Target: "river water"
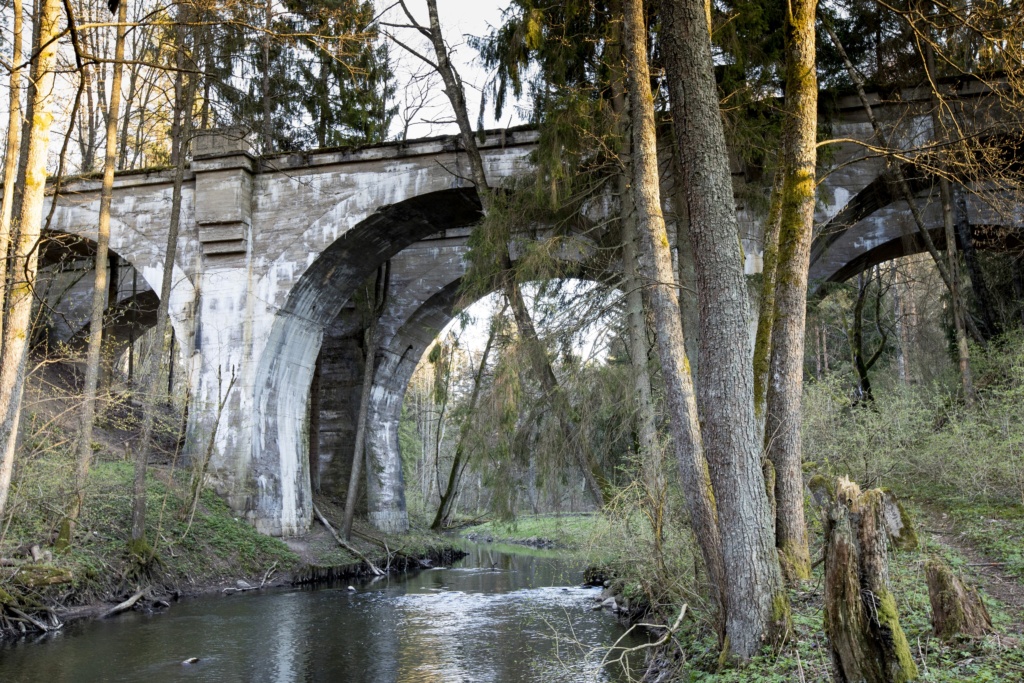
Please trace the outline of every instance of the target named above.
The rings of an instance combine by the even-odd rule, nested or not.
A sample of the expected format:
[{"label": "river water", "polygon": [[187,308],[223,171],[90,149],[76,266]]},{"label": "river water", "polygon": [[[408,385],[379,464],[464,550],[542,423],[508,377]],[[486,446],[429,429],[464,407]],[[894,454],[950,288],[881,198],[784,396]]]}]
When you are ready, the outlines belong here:
[{"label": "river water", "polygon": [[[35,642],[26,640],[0,645],[0,682],[174,681],[261,682],[322,681],[384,683],[488,683],[617,681],[625,679],[619,668],[598,669],[603,652],[625,632],[607,611],[593,609],[599,588],[581,588],[581,563],[557,553],[509,546],[466,544],[467,557],[451,567],[357,583],[309,589],[274,589],[262,592],[182,601],[163,614],[128,613],[106,621],[75,624]],[[631,634],[621,645],[632,646],[642,642]],[[182,661],[197,656],[200,662],[186,666]]]}]

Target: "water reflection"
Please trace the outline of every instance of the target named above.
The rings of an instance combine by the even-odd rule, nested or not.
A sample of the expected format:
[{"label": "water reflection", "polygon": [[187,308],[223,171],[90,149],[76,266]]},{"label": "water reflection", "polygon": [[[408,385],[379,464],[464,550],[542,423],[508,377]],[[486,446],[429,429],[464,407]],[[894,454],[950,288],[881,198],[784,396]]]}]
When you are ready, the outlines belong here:
[{"label": "water reflection", "polygon": [[[175,605],[168,615],[129,614],[111,621],[73,626],[42,644],[16,643],[0,647],[0,681],[236,681],[241,682],[346,681],[429,683],[517,683],[529,681],[615,681],[615,674],[593,670],[601,654],[590,654],[593,648],[610,645],[623,631],[607,613],[593,611],[595,589],[580,588],[579,564],[549,552],[470,545],[468,557],[454,567],[359,584],[353,593],[343,585],[311,590],[291,590],[192,601]],[[181,665],[188,657],[200,657],[198,664]]]}]

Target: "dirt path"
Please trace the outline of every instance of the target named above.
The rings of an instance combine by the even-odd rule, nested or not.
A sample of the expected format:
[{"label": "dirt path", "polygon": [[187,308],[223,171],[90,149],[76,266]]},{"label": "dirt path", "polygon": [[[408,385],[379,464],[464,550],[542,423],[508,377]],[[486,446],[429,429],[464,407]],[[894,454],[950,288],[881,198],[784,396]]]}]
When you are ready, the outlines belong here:
[{"label": "dirt path", "polygon": [[1002,564],[981,552],[966,538],[956,530],[953,520],[945,513],[934,511],[925,511],[925,530],[938,545],[955,551],[967,560],[967,566],[962,570],[967,579],[980,585],[988,595],[1000,601],[1013,619],[1010,630],[1017,634],[1024,634],[1024,585],[1014,577],[1003,570]]}]

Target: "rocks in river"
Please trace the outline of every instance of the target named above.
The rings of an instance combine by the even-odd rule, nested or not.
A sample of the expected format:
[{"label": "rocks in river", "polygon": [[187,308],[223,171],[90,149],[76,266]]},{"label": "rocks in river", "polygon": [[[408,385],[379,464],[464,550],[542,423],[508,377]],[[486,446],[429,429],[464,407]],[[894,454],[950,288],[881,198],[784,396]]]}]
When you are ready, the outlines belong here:
[{"label": "rocks in river", "polygon": [[354,586],[350,585],[347,587],[347,591],[350,592],[356,592],[356,590]]},{"label": "rocks in river", "polygon": [[250,584],[244,580],[240,579],[236,581],[236,585],[239,590],[252,590],[254,587]]},{"label": "rocks in river", "polygon": [[182,665],[185,666],[191,665],[199,662],[201,660],[197,657],[190,657],[182,662]]}]

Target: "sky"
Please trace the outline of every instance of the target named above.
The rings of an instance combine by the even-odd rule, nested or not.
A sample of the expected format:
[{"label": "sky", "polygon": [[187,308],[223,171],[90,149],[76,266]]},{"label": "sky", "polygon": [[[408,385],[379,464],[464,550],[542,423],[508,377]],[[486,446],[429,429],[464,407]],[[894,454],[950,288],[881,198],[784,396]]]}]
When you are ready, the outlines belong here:
[{"label": "sky", "polygon": [[[443,92],[441,81],[422,61],[395,44],[392,53],[396,74],[396,96],[399,112],[393,125],[393,131],[399,138],[406,119],[412,119],[407,135],[411,138],[458,132],[453,120],[450,106]],[[480,101],[480,92],[488,78],[480,64],[476,50],[467,44],[467,36],[486,36],[493,27],[500,25],[502,12],[509,4],[506,0],[438,0],[438,15],[446,41],[453,50],[452,61],[466,85],[467,106],[471,121],[476,122]],[[427,40],[412,29],[388,27],[400,41],[433,59],[433,51]],[[378,13],[385,23],[408,24],[407,18],[394,0],[377,0]],[[512,126],[522,122],[515,107],[507,107],[501,122],[495,119],[491,110],[485,114],[485,124],[488,128]],[[406,0],[409,9],[421,24],[429,25],[425,0]],[[428,84],[430,92],[427,106],[416,113],[416,104],[424,100],[422,94]]]}]

